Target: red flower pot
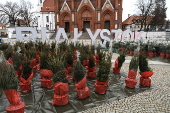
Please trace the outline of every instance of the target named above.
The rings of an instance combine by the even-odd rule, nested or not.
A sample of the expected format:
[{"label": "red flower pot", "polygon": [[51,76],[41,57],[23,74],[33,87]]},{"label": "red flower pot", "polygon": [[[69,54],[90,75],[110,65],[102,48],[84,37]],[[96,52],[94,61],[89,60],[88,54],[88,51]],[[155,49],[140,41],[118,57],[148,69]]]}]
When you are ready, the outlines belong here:
[{"label": "red flower pot", "polygon": [[54,94],[59,95],[64,95],[68,93],[69,89],[68,83],[67,83],[57,82],[59,83],[55,83],[54,86]]},{"label": "red flower pot", "polygon": [[169,59],[170,59],[170,54],[166,54],[166,58]]},{"label": "red flower pot", "polygon": [[86,87],[86,82],[87,80],[85,76],[82,80],[75,84],[76,88],[81,89]]},{"label": "red flower pot", "polygon": [[20,102],[20,93],[19,93],[14,89],[7,89],[9,90],[5,90],[4,93],[6,96],[8,100],[11,105],[18,105]]},{"label": "red flower pot", "polygon": [[68,94],[62,95],[58,95],[54,94],[52,105],[56,105],[61,106],[68,104]]},{"label": "red flower pot", "polygon": [[26,93],[28,93],[31,89],[31,82],[30,81],[26,83],[24,83],[20,82],[19,84],[21,92]]},{"label": "red flower pot", "polygon": [[102,82],[100,82],[96,81],[94,85],[95,85],[95,92],[99,94],[105,94],[108,86],[108,81]]},{"label": "red flower pot", "polygon": [[47,88],[51,88],[52,86],[52,79],[44,79],[44,77],[41,81],[41,87]]},{"label": "red flower pot", "polygon": [[126,87],[132,88],[136,88],[135,87],[137,83],[137,80],[128,78],[125,79]]},{"label": "red flower pot", "polygon": [[131,51],[129,53],[130,55],[134,55],[132,54],[135,52]]},{"label": "red flower pot", "polygon": [[120,68],[113,68],[113,73],[115,74],[119,74],[120,72]]},{"label": "red flower pot", "polygon": [[40,69],[40,72],[41,78],[47,79],[51,79],[53,74],[54,73],[50,70],[46,69]]},{"label": "red flower pot", "polygon": [[90,97],[90,89],[87,87],[85,87],[81,89],[76,88],[77,95],[78,99],[83,99],[88,97],[89,95]]},{"label": "red flower pot", "polygon": [[87,60],[83,60],[83,65],[86,66],[89,64],[89,60],[85,59]]},{"label": "red flower pot", "polygon": [[152,86],[151,85],[151,79],[150,78],[140,77],[140,85],[148,87]]},{"label": "red flower pot", "polygon": [[155,73],[151,72],[144,72],[139,74],[141,75],[141,76],[146,78],[150,77]]},{"label": "red flower pot", "polygon": [[87,72],[87,77],[90,78],[95,78],[96,76],[96,71],[91,71],[93,72]]},{"label": "red flower pot", "polygon": [[93,72],[96,68],[97,67],[87,67],[87,69],[89,72]]},{"label": "red flower pot", "polygon": [[25,103],[21,102],[17,105],[9,105],[6,109],[7,113],[24,113],[25,105]]},{"label": "red flower pot", "polygon": [[160,53],[160,57],[163,58],[167,55],[164,53]]},{"label": "red flower pot", "polygon": [[68,83],[65,83],[59,82],[55,84],[54,85],[54,95],[52,105],[61,105],[59,106],[63,105],[66,105],[68,102],[68,92],[69,90]]},{"label": "red flower pot", "polygon": [[149,52],[148,55],[150,57],[154,57],[154,53],[153,52]]},{"label": "red flower pot", "polygon": [[86,87],[86,81],[87,81],[85,76],[82,80],[75,84],[76,88],[77,96],[79,99],[83,99],[89,96],[90,95],[90,91],[88,87]]},{"label": "red flower pot", "polygon": [[134,71],[130,69],[128,73],[128,78],[132,79],[136,79],[137,72]]},{"label": "red flower pot", "polygon": [[6,109],[7,113],[24,113],[25,103],[21,102],[20,101],[20,93],[19,93],[14,89],[7,89],[9,90],[5,90],[4,93],[6,96],[8,100],[11,105],[9,105]]}]

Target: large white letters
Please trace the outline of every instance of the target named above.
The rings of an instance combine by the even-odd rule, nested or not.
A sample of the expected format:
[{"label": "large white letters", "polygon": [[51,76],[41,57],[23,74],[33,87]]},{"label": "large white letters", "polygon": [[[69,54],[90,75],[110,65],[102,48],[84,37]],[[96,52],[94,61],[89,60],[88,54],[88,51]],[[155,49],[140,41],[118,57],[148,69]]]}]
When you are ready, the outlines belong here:
[{"label": "large white letters", "polygon": [[[30,40],[35,41],[36,36],[37,38],[37,33],[35,29],[31,27],[16,27],[16,35],[18,40],[21,41],[29,41]],[[32,33],[33,34],[29,37],[23,37],[22,35],[22,31],[31,31]]]},{"label": "large white letters", "polygon": [[59,28],[57,33],[56,36],[56,42],[60,43],[59,42],[60,37],[61,39],[61,35],[63,35],[63,38],[67,40],[68,40],[68,38],[64,29],[65,28]]},{"label": "large white letters", "polygon": [[[96,30],[94,34],[92,34],[92,31],[88,28],[86,28],[87,32],[90,37],[92,41],[92,45],[96,44],[95,43],[95,41],[98,35],[100,34],[101,39],[103,39],[110,42],[111,41],[109,37],[105,36],[104,37],[104,33],[107,33],[109,35],[112,33],[110,32],[115,33],[115,39],[113,40],[117,40],[120,33],[122,33],[122,40],[120,41],[124,41],[125,35],[130,34],[131,36],[131,40],[135,40],[136,41],[140,40],[140,38],[143,33],[143,31],[137,32],[136,30],[135,33],[135,37],[132,32],[128,29],[122,32],[122,30],[121,29],[115,30],[111,30],[111,32],[107,29],[102,29],[104,30],[98,29]],[[30,40],[35,41],[36,36],[37,38],[37,33],[35,29],[31,27],[16,27],[16,35],[18,40],[21,41],[28,41]],[[59,28],[57,32],[55,40],[59,43],[59,42],[62,35],[65,40],[68,40],[67,34],[66,33],[64,29],[65,28]],[[77,42],[78,38],[82,35],[82,31],[80,32],[78,32],[78,28],[74,28],[74,38],[73,40],[74,44]],[[43,27],[41,29],[41,38],[43,43],[45,42],[47,37],[46,36],[46,29],[47,28]],[[22,31],[29,31],[33,34],[31,36],[27,37],[22,36]]]},{"label": "large white letters", "polygon": [[94,36],[92,33],[90,29],[88,28],[86,28],[87,31],[92,41],[92,45],[94,45],[96,39],[101,30],[102,29],[97,29],[94,34]]},{"label": "large white letters", "polygon": [[76,43],[78,38],[82,35],[82,30],[79,34],[78,32],[78,28],[74,28],[74,37],[73,42],[74,40],[74,46]]}]

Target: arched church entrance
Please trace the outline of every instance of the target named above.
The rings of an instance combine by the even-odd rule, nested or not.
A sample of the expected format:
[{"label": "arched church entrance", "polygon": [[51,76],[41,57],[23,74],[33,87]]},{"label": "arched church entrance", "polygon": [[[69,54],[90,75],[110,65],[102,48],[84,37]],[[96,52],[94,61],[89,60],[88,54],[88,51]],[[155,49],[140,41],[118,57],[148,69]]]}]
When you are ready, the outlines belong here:
[{"label": "arched church entrance", "polygon": [[82,16],[83,23],[83,27],[82,31],[86,32],[86,28],[90,28],[90,24],[92,23],[90,23],[92,19],[92,15],[90,11],[86,9],[86,10],[83,11]]},{"label": "arched church entrance", "polygon": [[105,21],[104,25],[104,29],[106,29],[110,30],[110,21],[108,20],[106,21]]}]

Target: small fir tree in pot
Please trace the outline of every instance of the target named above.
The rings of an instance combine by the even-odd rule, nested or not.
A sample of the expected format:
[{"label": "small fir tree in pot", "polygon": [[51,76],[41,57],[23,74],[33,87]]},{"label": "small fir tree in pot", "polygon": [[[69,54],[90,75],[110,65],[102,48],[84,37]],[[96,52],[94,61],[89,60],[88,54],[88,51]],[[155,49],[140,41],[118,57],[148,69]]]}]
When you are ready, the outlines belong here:
[{"label": "small fir tree in pot", "polygon": [[92,53],[90,53],[89,58],[89,63],[87,68],[88,72],[87,73],[87,77],[91,78],[95,78],[96,77],[96,73],[95,68],[96,70],[95,64],[95,60]]},{"label": "small fir tree in pot", "polygon": [[13,48],[10,44],[7,49],[4,51],[4,55],[6,59],[9,63],[13,64],[13,61],[11,60],[14,50],[13,52]]},{"label": "small fir tree in pot", "polygon": [[141,78],[140,76],[140,85],[150,87],[151,85],[151,79],[148,77],[150,77],[155,73],[153,73],[151,68],[148,66],[148,62],[146,56],[140,54],[139,57],[139,66]]},{"label": "small fir tree in pot", "polygon": [[54,85],[54,95],[52,104],[55,105],[66,105],[68,102],[68,91],[69,89],[67,81],[68,82],[66,79],[66,77],[64,69],[63,61],[63,57],[60,57],[65,55],[60,55],[63,53],[59,53],[61,54],[58,56],[51,56],[49,60],[48,65],[50,67],[50,71],[51,69],[53,73],[53,77],[52,77]]},{"label": "small fir tree in pot", "polygon": [[79,60],[78,60],[76,64],[75,63],[74,72],[74,77],[76,81],[75,87],[76,85],[77,96],[79,99],[83,99],[89,96],[90,95],[90,91],[88,87],[86,85],[86,81],[87,81],[85,76],[85,72],[84,68]]},{"label": "small fir tree in pot", "polygon": [[52,77],[53,73],[49,68],[48,63],[50,56],[51,55],[47,52],[41,52],[40,57],[40,68],[41,82],[41,86],[45,88],[51,88],[52,86]]},{"label": "small fir tree in pot", "polygon": [[125,79],[126,86],[130,88],[135,88],[135,87],[137,83],[136,77],[138,68],[139,60],[137,56],[133,56],[130,62],[128,76],[129,77]]},{"label": "small fir tree in pot", "polygon": [[12,60],[14,64],[13,65],[17,76],[21,76],[22,72],[21,71],[22,67],[21,62],[23,59],[23,55],[17,52],[14,52],[13,57],[12,55]]},{"label": "small fir tree in pot", "polygon": [[120,73],[120,70],[125,60],[125,52],[120,52],[118,57],[115,62],[113,69],[113,73],[118,74]]},{"label": "small fir tree in pot", "polygon": [[108,84],[108,80],[110,71],[110,68],[111,62],[105,61],[107,60],[102,60],[100,63],[98,73],[97,71],[97,76],[96,77],[97,81],[95,83],[95,92],[99,93],[100,94],[105,94],[107,89]]},{"label": "small fir tree in pot", "polygon": [[31,80],[33,76],[32,69],[30,66],[30,62],[26,57],[22,62],[22,76],[20,78],[20,84],[19,82],[21,92],[26,93],[28,93],[31,89]]},{"label": "small fir tree in pot", "polygon": [[15,74],[13,66],[5,60],[4,56],[2,51],[0,51],[0,71],[1,69],[0,74],[0,87],[2,87],[2,89],[3,89],[6,96],[10,104],[6,109],[7,112],[15,112],[24,113],[24,109],[25,105],[22,101],[21,103],[20,100],[19,93],[17,93],[18,85],[18,79],[16,78],[16,74]]}]

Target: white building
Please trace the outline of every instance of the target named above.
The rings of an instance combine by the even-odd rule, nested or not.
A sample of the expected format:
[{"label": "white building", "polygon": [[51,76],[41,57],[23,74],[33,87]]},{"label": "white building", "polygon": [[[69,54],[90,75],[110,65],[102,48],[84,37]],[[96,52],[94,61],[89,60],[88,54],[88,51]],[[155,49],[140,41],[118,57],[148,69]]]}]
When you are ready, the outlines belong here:
[{"label": "white building", "polygon": [[50,0],[50,3],[49,0],[48,0],[48,4],[47,2],[46,4],[47,1],[45,0],[38,0],[37,10],[38,24],[38,29],[36,30],[41,30],[41,27],[46,27],[47,29],[47,30],[51,31],[55,29],[55,15],[54,2],[53,4],[54,0]]}]

